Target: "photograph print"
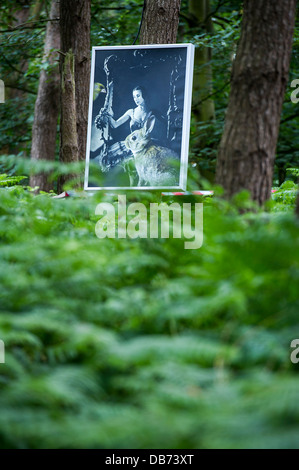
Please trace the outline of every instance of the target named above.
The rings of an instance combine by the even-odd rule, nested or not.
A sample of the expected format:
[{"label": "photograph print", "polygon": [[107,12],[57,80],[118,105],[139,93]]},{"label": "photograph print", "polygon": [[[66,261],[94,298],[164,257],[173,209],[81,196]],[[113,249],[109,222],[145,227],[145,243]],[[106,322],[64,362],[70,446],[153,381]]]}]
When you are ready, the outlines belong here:
[{"label": "photograph print", "polygon": [[86,163],[85,182],[85,189],[89,190],[106,189],[161,189],[186,190],[191,107],[194,49],[193,44],[174,44],[168,45],[94,47],[92,51],[92,62]]}]

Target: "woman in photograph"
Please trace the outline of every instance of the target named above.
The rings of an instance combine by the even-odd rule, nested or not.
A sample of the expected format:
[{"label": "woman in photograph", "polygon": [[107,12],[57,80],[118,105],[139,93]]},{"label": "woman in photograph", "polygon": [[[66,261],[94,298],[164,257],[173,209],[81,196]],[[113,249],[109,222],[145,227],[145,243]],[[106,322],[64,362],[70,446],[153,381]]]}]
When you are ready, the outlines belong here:
[{"label": "woman in photograph", "polygon": [[[150,108],[146,91],[142,86],[136,86],[132,92],[133,99],[135,103],[135,108],[128,109],[121,117],[116,120],[113,118],[112,114],[103,109],[101,111],[95,120],[95,125],[99,128],[108,123],[114,130],[129,121],[130,129],[130,133],[142,128],[147,120],[151,117],[154,118],[155,124],[151,135],[152,139],[155,143],[159,143],[161,134],[163,131],[166,137],[166,127],[163,118],[159,112],[153,112]],[[108,147],[107,153],[103,158],[101,166],[109,170],[120,164],[128,175],[130,180],[130,186],[134,185],[134,181],[136,180],[136,172],[134,168],[134,164],[129,161],[133,159],[133,154],[126,146],[124,140],[121,140],[114,143]],[[159,123],[157,124],[155,117],[158,115]]]},{"label": "woman in photograph", "polygon": [[[113,118],[112,114],[102,109],[97,117],[96,116],[95,123],[96,127],[100,128],[104,124],[108,122],[113,129],[115,129],[129,121],[130,129],[130,133],[134,132],[134,131],[143,127],[148,118],[154,115],[157,119],[152,134],[152,140],[163,144],[163,142],[166,138],[166,121],[165,117],[161,115],[161,113],[156,110],[152,110],[148,102],[148,97],[145,89],[141,86],[136,86],[132,92],[133,99],[136,105],[136,107],[127,110],[121,117],[116,120]],[[110,148],[120,144],[124,152],[127,153],[127,150],[124,145],[124,142],[118,142]]]},{"label": "woman in photograph", "polygon": [[147,97],[145,89],[140,86],[138,86],[133,89],[133,99],[137,107],[127,110],[118,120],[114,120],[112,116],[108,114],[108,119],[111,127],[116,128],[120,126],[129,120],[130,120],[130,128],[131,132],[136,130],[142,128],[145,122],[152,114],[152,112],[149,108],[147,101]]}]

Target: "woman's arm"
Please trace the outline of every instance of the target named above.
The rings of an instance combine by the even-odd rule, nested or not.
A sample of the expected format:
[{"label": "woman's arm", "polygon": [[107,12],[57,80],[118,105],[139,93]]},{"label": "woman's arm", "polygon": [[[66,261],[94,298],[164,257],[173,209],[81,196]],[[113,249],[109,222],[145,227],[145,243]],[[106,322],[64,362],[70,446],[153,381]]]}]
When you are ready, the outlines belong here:
[{"label": "woman's arm", "polygon": [[111,115],[108,115],[109,122],[112,127],[115,128],[119,127],[130,119],[131,119],[132,111],[131,109],[125,112],[118,120],[114,120]]}]

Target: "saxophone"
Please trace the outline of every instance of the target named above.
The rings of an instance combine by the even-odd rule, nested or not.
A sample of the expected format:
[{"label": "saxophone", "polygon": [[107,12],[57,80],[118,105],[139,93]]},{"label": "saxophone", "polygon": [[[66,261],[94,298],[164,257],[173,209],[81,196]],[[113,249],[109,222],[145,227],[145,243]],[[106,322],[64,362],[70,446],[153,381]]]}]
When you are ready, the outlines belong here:
[{"label": "saxophone", "polygon": [[113,115],[112,107],[113,99],[113,91],[114,85],[111,71],[109,69],[109,61],[117,61],[117,55],[111,55],[105,59],[104,64],[104,69],[106,74],[107,80],[106,95],[104,105],[100,110],[98,114],[95,119],[95,124],[96,128],[102,130],[102,136],[103,144],[99,160],[102,161],[107,154],[109,145],[109,141],[111,140],[111,134],[109,122],[108,115]]}]

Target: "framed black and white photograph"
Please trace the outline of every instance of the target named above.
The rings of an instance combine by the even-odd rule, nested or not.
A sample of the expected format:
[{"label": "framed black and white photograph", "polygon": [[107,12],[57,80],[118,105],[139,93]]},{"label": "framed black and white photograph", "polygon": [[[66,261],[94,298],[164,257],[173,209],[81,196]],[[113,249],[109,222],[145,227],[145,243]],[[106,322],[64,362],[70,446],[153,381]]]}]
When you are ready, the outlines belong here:
[{"label": "framed black and white photograph", "polygon": [[194,46],[189,44],[93,47],[92,58],[85,180],[85,190],[146,189],[186,190],[190,125],[194,54]]}]

